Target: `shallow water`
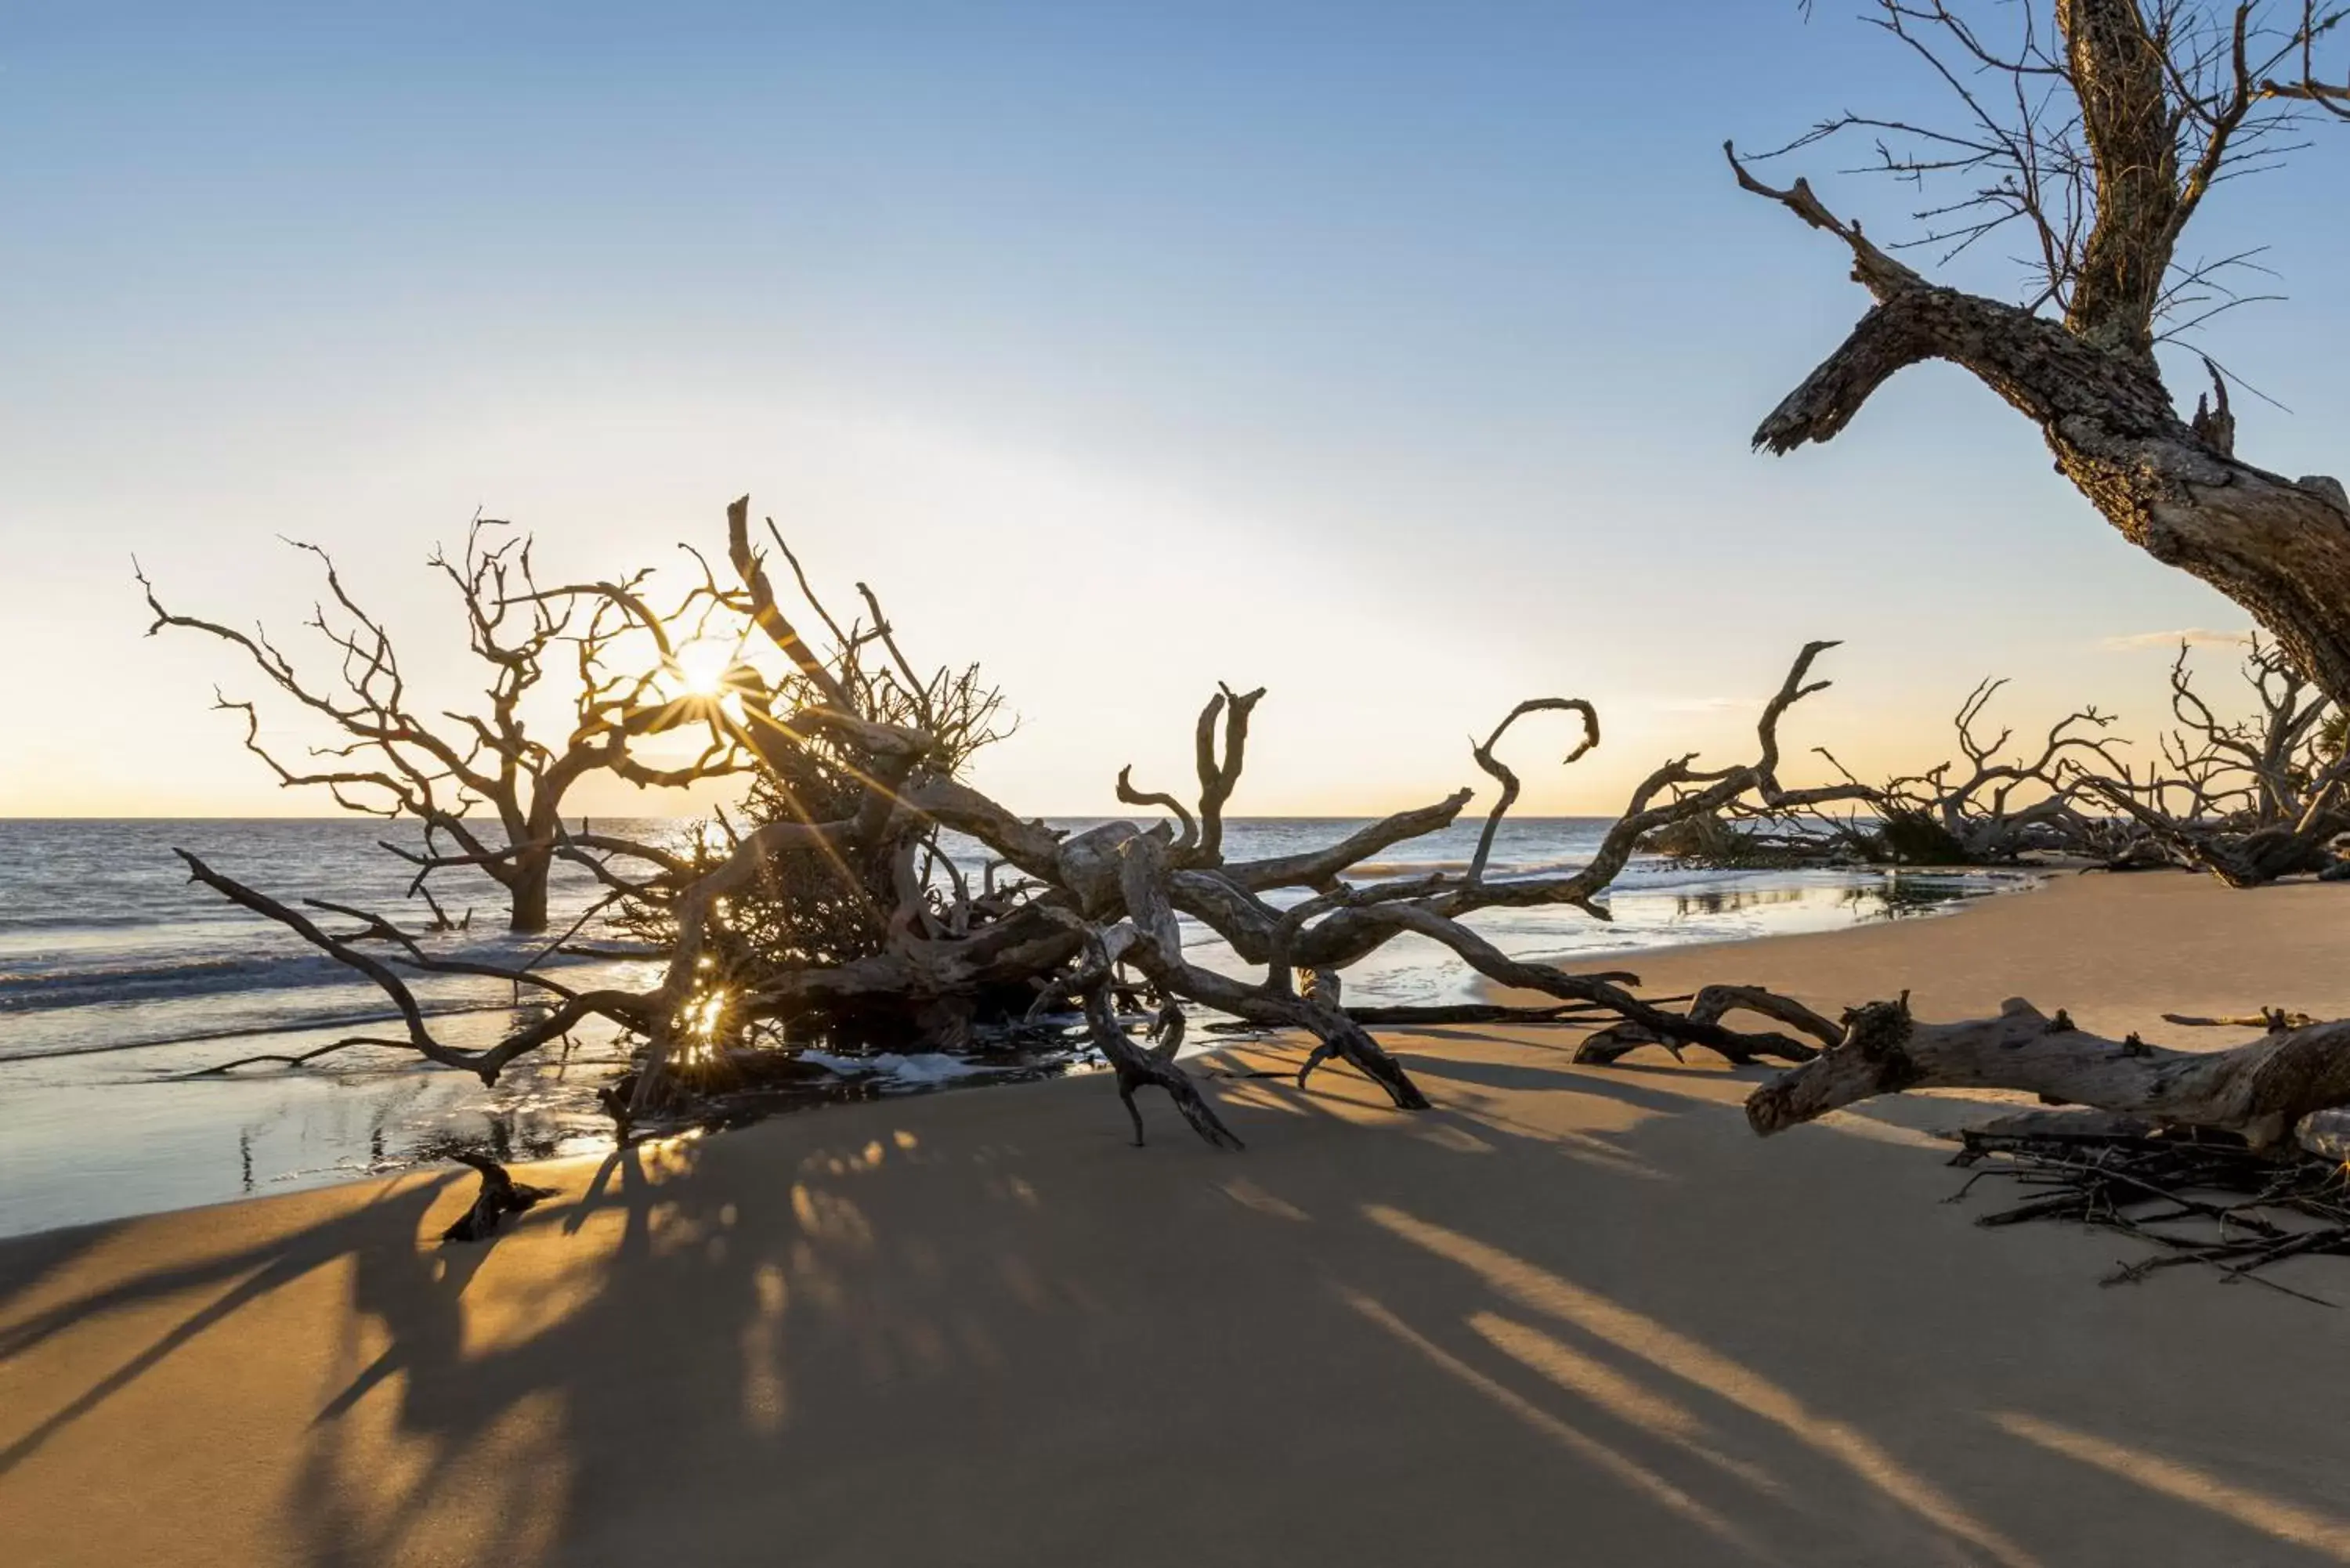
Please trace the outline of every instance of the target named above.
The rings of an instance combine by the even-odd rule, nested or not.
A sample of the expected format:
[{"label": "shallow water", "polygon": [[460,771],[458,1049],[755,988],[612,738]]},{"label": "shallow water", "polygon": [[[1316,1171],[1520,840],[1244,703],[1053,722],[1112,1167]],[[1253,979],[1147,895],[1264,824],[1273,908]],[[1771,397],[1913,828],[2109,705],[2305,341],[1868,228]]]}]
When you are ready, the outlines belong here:
[{"label": "shallow water", "polygon": [[[188,847],[222,871],[287,899],[316,896],[386,910],[404,909],[405,867],[374,846],[387,825],[347,820],[125,822],[0,820],[0,1235],[230,1199],[400,1168],[466,1147],[525,1157],[598,1152],[612,1143],[594,1092],[621,1060],[609,1026],[585,1029],[569,1056],[516,1063],[495,1087],[397,1052],[358,1047],[298,1070],[263,1065],[192,1080],[185,1074],[255,1053],[297,1054],[354,1033],[384,1033],[382,995],[274,925],[189,882],[172,847]],[[1691,942],[1729,940],[1932,913],[1967,898],[2029,884],[2016,876],[1812,871],[1709,872],[1636,860],[1609,895],[1610,924],[1567,908],[1487,912],[1471,921],[1508,952],[1581,960]],[[1347,972],[1350,1000],[1418,1002],[1467,999],[1472,976],[1434,943],[1406,935]],[[846,1074],[833,1096],[858,1097],[1036,1076],[1038,1063],[917,1054],[831,1061]],[[1583,863],[1607,826],[1600,819],[1527,819],[1504,825],[1490,875],[1535,875]],[[420,977],[414,983],[445,1036],[465,1045],[492,1042],[513,1019],[510,987],[464,977]],[[436,949],[511,962],[545,946],[498,930],[494,887],[443,876],[443,903],[479,910],[475,929],[430,939]],[[1227,855],[1238,860],[1328,844],[1358,821],[1243,818],[1227,825]],[[1473,823],[1385,852],[1374,876],[1465,866],[1477,836]],[[548,956],[567,978],[650,983],[648,964]],[[597,896],[593,882],[559,877],[554,899],[558,931]],[[1240,971],[1232,953],[1204,930],[1191,931],[1195,961]],[[640,838],[675,835],[681,824],[604,822],[599,826]]]}]

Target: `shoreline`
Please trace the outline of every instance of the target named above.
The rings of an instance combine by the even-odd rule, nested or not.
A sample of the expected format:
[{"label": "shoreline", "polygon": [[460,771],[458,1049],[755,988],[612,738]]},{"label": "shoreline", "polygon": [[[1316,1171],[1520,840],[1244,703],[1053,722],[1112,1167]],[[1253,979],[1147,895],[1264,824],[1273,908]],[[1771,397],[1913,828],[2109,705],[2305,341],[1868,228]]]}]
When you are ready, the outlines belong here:
[{"label": "shoreline", "polygon": [[[472,1176],[426,1171],[0,1241],[0,1506],[27,1562],[345,1564],[766,1560],[784,1532],[808,1563],[1555,1563],[1561,1540],[1598,1563],[2350,1562],[2350,1490],[2330,1402],[2276,1395],[2350,1375],[2350,1327],[2321,1306],[2178,1272],[2133,1288],[2097,1286],[2124,1241],[2055,1225],[1981,1230],[1931,1134],[1986,1109],[1978,1096],[1937,1093],[1876,1100],[1767,1141],[1746,1131],[1739,1103],[1769,1073],[1645,1050],[1611,1069],[1570,1064],[1571,1031],[1484,1026],[1381,1032],[1437,1106],[1407,1116],[1343,1068],[1294,1085],[1216,1073],[1295,1068],[1285,1041],[1224,1047],[1199,1068],[1246,1152],[1208,1149],[1152,1095],[1139,1150],[1104,1080],[880,1102],[516,1172],[562,1190],[486,1246],[440,1247],[432,1239],[471,1199]],[[1825,1009],[1909,988],[1928,1016],[1968,1016],[2020,992],[2097,1027],[2167,1032],[2157,1015],[2273,1003],[2350,1014],[2350,896],[2329,885],[2232,892],[2204,877],[2056,877],[2036,898],[1984,898],[1965,920],[1907,920],[1655,955],[1651,982],[1768,982]],[[2278,1265],[2295,1287],[2350,1301],[2350,1264],[2314,1258]],[[2241,1036],[2201,1029],[2174,1038],[2216,1048]],[[1139,1476],[1170,1506],[1137,1506]]]},{"label": "shoreline", "polygon": [[[1719,953],[1801,937],[1835,937],[1858,930],[1908,922],[1937,921],[1956,918],[1999,899],[2043,891],[2049,885],[2078,872],[2072,867],[2019,866],[1960,867],[1883,867],[1889,874],[1953,878],[1963,877],[1995,878],[2015,884],[1927,904],[1908,912],[1825,929],[1707,938],[1667,943],[1528,953],[1513,956],[1563,967],[1580,966],[1602,961],[1621,961],[1647,955]],[[1463,981],[1466,997],[1478,1002],[1495,1002],[1516,996],[1535,1006],[1542,993],[1512,988],[1470,971]]]},{"label": "shoreline", "polygon": [[[11,1101],[14,1132],[0,1147],[0,1234],[16,1234],[436,1167],[455,1150],[512,1160],[608,1153],[614,1129],[594,1090],[618,1061],[588,1041],[585,1054],[541,1054],[515,1064],[493,1088],[390,1051],[362,1051],[292,1071],[264,1065],[223,1074],[217,1064],[331,1043],[369,1012],[321,1013],[317,992],[224,992],[227,1014],[254,1026],[227,1027],[209,1007],[148,1021],[161,1035],[65,1046],[59,1029],[129,1026],[99,1007],[18,1013],[34,1025],[20,1054],[0,1056],[0,1096]],[[1577,910],[1502,911],[1485,929],[1507,949],[1556,954],[1569,968],[1614,961],[1593,953],[1631,953],[1908,916],[1993,895],[2015,883],[1932,869],[1898,879],[1877,871],[1646,867],[1616,901],[1617,923],[1601,925]],[[798,1090],[755,1096],[713,1114],[730,1123],[832,1108],[832,1103],[1050,1077],[1084,1053],[1068,1045],[967,1054],[868,1054],[847,1045],[806,1058],[841,1070]],[[1357,1001],[1426,1003],[1472,1000],[1479,977],[1441,947],[1407,934],[1349,973]],[[427,1009],[468,1042],[509,1017],[505,1004],[431,998]],[[1241,974],[1255,973],[1211,941],[1191,949],[1195,961]],[[285,1006],[305,1011],[298,1020],[270,1025],[267,1015]],[[1290,825],[1256,824],[1259,834],[1288,833]]]}]

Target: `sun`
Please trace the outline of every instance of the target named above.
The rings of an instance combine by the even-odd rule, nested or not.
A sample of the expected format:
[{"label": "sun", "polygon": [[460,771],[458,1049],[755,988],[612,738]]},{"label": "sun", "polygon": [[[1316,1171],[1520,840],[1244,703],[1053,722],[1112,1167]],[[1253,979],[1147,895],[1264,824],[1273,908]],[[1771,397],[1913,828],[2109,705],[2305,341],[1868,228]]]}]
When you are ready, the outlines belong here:
[{"label": "sun", "polygon": [[672,676],[680,696],[708,697],[718,695],[726,685],[727,678],[738,659],[734,645],[720,639],[698,639],[678,647],[671,659]]}]

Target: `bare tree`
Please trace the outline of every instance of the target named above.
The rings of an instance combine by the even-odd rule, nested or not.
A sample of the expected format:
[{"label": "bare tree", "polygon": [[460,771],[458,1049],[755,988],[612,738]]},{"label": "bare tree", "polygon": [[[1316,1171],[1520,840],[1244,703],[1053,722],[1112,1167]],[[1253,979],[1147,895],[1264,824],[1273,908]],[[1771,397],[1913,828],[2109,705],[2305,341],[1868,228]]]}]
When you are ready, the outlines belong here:
[{"label": "bare tree", "polygon": [[2234,887],[2256,886],[2294,874],[2339,875],[2332,844],[2350,830],[2350,758],[2345,760],[2337,707],[2297,671],[2278,648],[2255,639],[2243,661],[2242,677],[2258,711],[2242,719],[2221,718],[2195,689],[2184,645],[2170,670],[2170,701],[2177,727],[2160,739],[2158,758],[2141,772],[2119,765],[2110,774],[2081,771],[2078,784],[2110,805],[2174,863],[2210,872]]},{"label": "bare tree", "polygon": [[[1120,780],[1127,800],[1164,805],[1169,818],[1065,833],[1015,815],[955,776],[957,742],[992,707],[953,699],[954,680],[916,678],[870,597],[871,622],[845,629],[801,580],[802,597],[827,636],[812,642],[783,604],[750,537],[746,501],[729,509],[729,553],[739,584],[709,592],[760,629],[770,669],[746,652],[712,719],[777,788],[789,792],[809,752],[824,759],[827,795],[734,836],[723,858],[693,862],[608,840],[600,848],[649,861],[653,874],[635,880],[576,840],[556,847],[660,910],[669,923],[663,977],[645,992],[579,991],[535,972],[514,972],[544,1003],[495,1045],[467,1051],[440,1042],[403,977],[448,968],[374,914],[321,905],[361,922],[358,932],[333,934],[296,909],[186,857],[193,877],[363,974],[393,999],[402,1033],[372,1038],[494,1079],[507,1063],[596,1016],[643,1041],[642,1064],[619,1103],[629,1118],[658,1116],[712,1081],[723,1083],[783,1025],[913,1003],[951,1011],[992,990],[1028,995],[1039,1010],[1075,997],[1130,1110],[1139,1087],[1164,1088],[1203,1138],[1236,1143],[1173,1059],[1186,1003],[1255,1024],[1299,1029],[1314,1040],[1298,1081],[1331,1060],[1354,1066],[1407,1110],[1428,1105],[1410,1075],[1341,1000],[1342,971],[1404,933],[1432,939],[1487,979],[1540,992],[1676,1049],[1700,1044],[1737,1061],[1807,1059],[1839,1031],[1810,1011],[1759,992],[1717,989],[1686,1010],[1635,994],[1636,975],[1577,972],[1503,954],[1462,919],[1482,909],[1569,904],[1606,918],[1596,901],[1644,837],[1674,823],[1752,800],[1789,811],[1864,794],[1850,784],[1794,790],[1780,782],[1778,725],[1790,707],[1825,686],[1809,674],[1826,642],[1806,646],[1759,718],[1755,759],[1712,770],[1677,758],[1643,780],[1588,865],[1569,873],[1507,879],[1488,875],[1490,842],[1515,797],[1515,775],[1496,753],[1517,720],[1545,710],[1573,712],[1585,732],[1569,762],[1597,743],[1596,711],[1578,699],[1522,703],[1471,753],[1503,786],[1468,870],[1350,882],[1347,874],[1388,848],[1455,822],[1471,791],[1396,814],[1313,851],[1238,861],[1223,854],[1223,814],[1242,779],[1249,727],[1263,692],[1218,691],[1196,723],[1198,793],[1191,805]],[[741,911],[764,888],[797,877],[831,877],[885,902],[878,945],[850,956],[735,940]],[[1235,977],[1191,962],[1178,927],[1186,917],[1218,933],[1255,975]],[[941,830],[974,838],[1011,876],[952,865]],[[1121,993],[1149,999],[1149,1045],[1133,1041],[1114,1005]],[[1742,1010],[1794,1027],[1798,1034],[1733,1030],[1722,1019]],[[1561,1017],[1557,1004],[1523,1009],[1481,1003],[1474,1016]],[[862,651],[877,641],[889,655],[886,671],[868,672]]]},{"label": "bare tree", "polygon": [[[2007,727],[1988,737],[1977,732],[1986,710],[2008,681],[1986,678],[1971,691],[1952,719],[1959,756],[1915,774],[1897,775],[1871,793],[1880,820],[1861,835],[1871,858],[1908,864],[2011,864],[2030,852],[2079,852],[2095,827],[2078,805],[2090,787],[2081,770],[2084,757],[2118,767],[2105,732],[2115,721],[2092,706],[2075,711],[2051,725],[2035,753],[2005,754],[2013,732]],[[1853,776],[1824,747],[1814,749],[1847,779]]]},{"label": "bare tree", "polygon": [[[220,696],[215,705],[244,716],[244,744],[287,787],[322,788],[344,810],[422,825],[422,851],[386,844],[418,867],[411,890],[432,899],[427,879],[435,870],[466,867],[490,877],[505,891],[513,930],[536,933],[548,925],[548,878],[563,837],[563,799],[582,778],[600,769],[642,787],[678,787],[742,769],[743,753],[716,723],[716,700],[687,690],[675,660],[679,625],[704,625],[717,606],[697,594],[665,617],[645,602],[646,572],[622,581],[541,589],[535,576],[530,537],[507,535],[504,523],[475,519],[457,559],[437,551],[429,562],[454,591],[465,617],[471,653],[489,670],[483,707],[471,712],[424,712],[385,624],[360,606],[323,548],[289,541],[318,559],[328,593],[305,624],[331,649],[332,675],[306,674],[260,625],[249,632],[167,610],[143,571],[137,576],[153,616],[149,636],[170,627],[203,632],[241,649],[269,683],[337,738],[292,761],[265,744],[257,704]],[[530,733],[526,709],[553,673],[567,668],[570,727],[553,746]],[[648,765],[630,748],[641,736],[703,726],[708,742],[693,759],[670,768]],[[615,655],[632,640],[648,645],[650,654],[615,669]]]},{"label": "bare tree", "polygon": [[[2195,573],[2251,611],[2324,692],[2350,701],[2350,494],[2332,477],[2288,479],[2240,459],[2225,378],[2213,367],[2213,394],[2182,418],[2156,361],[2156,341],[2225,308],[2247,250],[2203,260],[2183,248],[2189,226],[2217,183],[2279,162],[2304,118],[2350,118],[2350,87],[2320,66],[2345,9],[2318,3],[2208,5],[2199,0],[2030,0],[1969,5],[1955,0],[1874,0],[1870,17],[1938,74],[1959,110],[1947,127],[1846,114],[1766,158],[1856,133],[1877,138],[1876,167],[1929,192],[1916,238],[1884,247],[1834,213],[1800,177],[1782,190],[1762,182],[1727,147],[1737,182],[1840,241],[1874,304],[1843,344],[1761,423],[1754,444],[1780,453],[1839,434],[1878,386],[1908,365],[1937,358],[1965,368],[2040,428],[2060,470],[2125,536],[2163,562]],[[2027,285],[2018,302],[1937,285],[1895,253],[1917,245],[1949,254],[2010,232],[2028,240]]]}]

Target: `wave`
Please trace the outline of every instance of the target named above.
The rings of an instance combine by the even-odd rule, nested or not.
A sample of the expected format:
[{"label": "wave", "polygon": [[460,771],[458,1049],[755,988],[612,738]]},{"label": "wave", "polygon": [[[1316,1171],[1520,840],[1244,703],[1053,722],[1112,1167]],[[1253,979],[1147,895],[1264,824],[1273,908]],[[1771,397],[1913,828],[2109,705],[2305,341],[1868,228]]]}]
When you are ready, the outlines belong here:
[{"label": "wave", "polygon": [[1014,1068],[977,1063],[938,1053],[885,1053],[869,1057],[844,1056],[818,1050],[802,1050],[797,1059],[843,1075],[877,1077],[884,1082],[908,1085],[927,1085],[1018,1070]]},{"label": "wave", "polygon": [[[214,1028],[19,1049],[0,1049],[0,1063],[36,1061],[287,1034],[313,1033],[400,1022],[401,1014],[389,1010],[323,1012],[289,1014],[270,1022],[240,1023]],[[490,1003],[420,1004],[420,1012],[429,1019],[514,1011],[511,1002]]]},{"label": "wave", "polygon": [[[1458,875],[1467,872],[1472,862],[1469,858],[1449,859],[1378,860],[1362,862],[1347,868],[1347,876],[1374,878],[1423,876],[1434,873]],[[1489,860],[1486,873],[1489,879],[1520,878],[1570,874],[1588,865],[1588,857],[1565,859],[1551,858],[1526,860],[1498,858]]]},{"label": "wave", "polygon": [[114,930],[144,928],[161,928],[178,922],[178,916],[168,921],[152,914],[86,912],[27,915],[0,914],[0,931],[65,931],[81,929]]},{"label": "wave", "polygon": [[[182,952],[59,962],[49,966],[0,971],[0,1017],[66,1009],[173,1002],[248,993],[369,986],[363,976],[324,954],[305,950],[273,953]],[[536,945],[518,939],[454,950],[448,956],[510,962],[536,956]],[[409,969],[391,956],[390,960],[419,992],[501,983],[486,977],[438,974]],[[563,971],[595,962],[627,961],[629,954],[616,952],[591,956],[556,954],[534,966],[542,971]]]}]

